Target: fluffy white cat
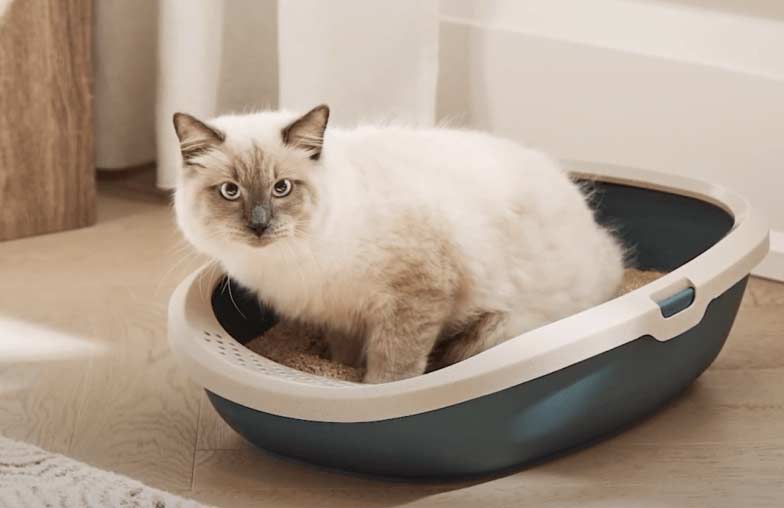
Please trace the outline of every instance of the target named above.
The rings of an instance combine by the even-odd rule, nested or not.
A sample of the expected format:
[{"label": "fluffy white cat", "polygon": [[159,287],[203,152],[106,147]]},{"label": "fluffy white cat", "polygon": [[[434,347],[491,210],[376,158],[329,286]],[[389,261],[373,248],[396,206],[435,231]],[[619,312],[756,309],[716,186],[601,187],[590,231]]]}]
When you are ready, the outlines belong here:
[{"label": "fluffy white cat", "polygon": [[550,157],[505,139],[469,130],[367,126],[349,130],[327,128],[329,109],[322,105],[301,116],[283,111],[220,117],[205,123],[182,113],[173,118],[183,154],[183,169],[175,200],[178,224],[190,243],[219,262],[234,279],[252,289],[281,315],[327,328],[332,356],[341,362],[366,365],[365,382],[388,382],[422,374],[434,349],[438,349],[439,366],[457,362],[524,332],[608,300],[616,294],[623,272],[623,251],[612,235],[597,224],[583,194]]}]

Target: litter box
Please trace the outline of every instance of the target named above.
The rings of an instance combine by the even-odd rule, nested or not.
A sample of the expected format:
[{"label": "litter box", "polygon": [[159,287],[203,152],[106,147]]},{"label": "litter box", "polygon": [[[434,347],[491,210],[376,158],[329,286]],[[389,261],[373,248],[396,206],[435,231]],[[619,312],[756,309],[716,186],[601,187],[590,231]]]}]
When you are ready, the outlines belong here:
[{"label": "litter box", "polygon": [[712,363],[724,344],[738,310],[750,271],[768,251],[768,230],[764,220],[743,198],[715,185],[679,176],[592,163],[570,162],[566,166],[575,177],[592,185],[598,221],[611,225],[628,247],[633,248],[638,268],[669,272],[654,282],[598,306],[518,336],[463,362],[414,378],[386,384],[366,385],[319,377],[288,368],[251,352],[242,345],[263,333],[276,322],[272,310],[260,307],[253,296],[234,283],[221,292],[224,275],[204,267],[185,279],[172,296],[169,309],[169,339],[175,355],[194,380],[204,387],[218,414],[245,439],[268,451],[327,467],[375,475],[405,477],[448,477],[480,475],[520,466],[581,446],[620,430],[666,403],[690,384]]}]

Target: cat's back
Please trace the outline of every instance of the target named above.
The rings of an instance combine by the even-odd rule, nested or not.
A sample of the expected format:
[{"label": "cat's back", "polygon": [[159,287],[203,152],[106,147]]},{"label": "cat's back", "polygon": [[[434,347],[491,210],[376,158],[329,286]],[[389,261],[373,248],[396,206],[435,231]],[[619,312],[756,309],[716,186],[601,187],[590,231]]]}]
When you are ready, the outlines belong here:
[{"label": "cat's back", "polygon": [[336,139],[347,154],[354,159],[373,158],[380,166],[399,165],[398,169],[404,171],[408,168],[418,171],[429,170],[440,172],[474,169],[491,169],[512,158],[519,160],[529,158],[537,158],[543,156],[540,152],[525,147],[512,141],[483,132],[466,129],[436,128],[410,128],[399,126],[366,126],[348,131],[337,131]]},{"label": "cat's back", "polygon": [[350,175],[364,181],[371,190],[375,188],[381,192],[398,194],[398,200],[408,195],[412,201],[425,200],[432,203],[439,199],[471,199],[476,205],[483,201],[490,203],[520,197],[540,189],[565,186],[566,181],[557,164],[543,153],[506,139],[482,132],[465,129],[433,128],[409,128],[397,126],[367,126],[348,131],[336,131],[332,140],[340,152],[340,156],[349,161],[355,174]]},{"label": "cat's back", "polygon": [[471,130],[383,128],[357,129],[346,134],[346,153],[360,174],[352,175],[366,182],[368,216],[394,221],[404,206],[432,224],[441,225],[450,242],[457,247],[463,268],[476,283],[473,293],[474,302],[481,308],[506,308],[538,301],[535,311],[523,313],[523,328],[540,319],[554,319],[601,301],[612,294],[621,274],[622,252],[611,235],[597,224],[583,194],[561,169],[555,160],[543,153],[505,139]]}]

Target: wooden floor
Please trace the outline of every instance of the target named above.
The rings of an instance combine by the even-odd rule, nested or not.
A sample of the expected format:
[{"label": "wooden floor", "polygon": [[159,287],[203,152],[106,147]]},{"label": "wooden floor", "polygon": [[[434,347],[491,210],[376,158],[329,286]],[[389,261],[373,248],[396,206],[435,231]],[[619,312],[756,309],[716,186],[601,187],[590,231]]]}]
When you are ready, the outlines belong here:
[{"label": "wooden floor", "polygon": [[109,181],[99,191],[97,225],[87,229],[0,243],[0,433],[63,453],[99,467],[120,472],[154,486],[229,508],[248,506],[329,506],[348,507],[427,506],[552,507],[699,506],[723,507],[784,506],[784,285],[753,279],[729,342],[716,362],[685,395],[659,413],[617,437],[551,462],[498,478],[460,483],[391,483],[328,472],[278,459],[251,448],[220,422],[198,388],[175,363],[166,345],[166,303],[173,286],[200,262],[185,254],[174,228],[171,211],[165,199],[122,189],[122,181]]}]

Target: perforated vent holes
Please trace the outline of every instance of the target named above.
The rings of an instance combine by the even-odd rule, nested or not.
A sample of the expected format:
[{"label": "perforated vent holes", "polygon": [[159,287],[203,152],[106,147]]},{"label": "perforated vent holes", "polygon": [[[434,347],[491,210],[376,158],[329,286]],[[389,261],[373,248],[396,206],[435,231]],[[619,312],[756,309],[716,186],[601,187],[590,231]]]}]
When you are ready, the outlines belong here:
[{"label": "perforated vent holes", "polygon": [[248,349],[229,336],[203,330],[201,336],[201,341],[206,347],[208,351],[216,357],[216,361],[224,361],[244,369],[266,375],[279,377],[289,381],[322,386],[344,387],[355,386],[355,383],[312,375],[277,363]]}]

